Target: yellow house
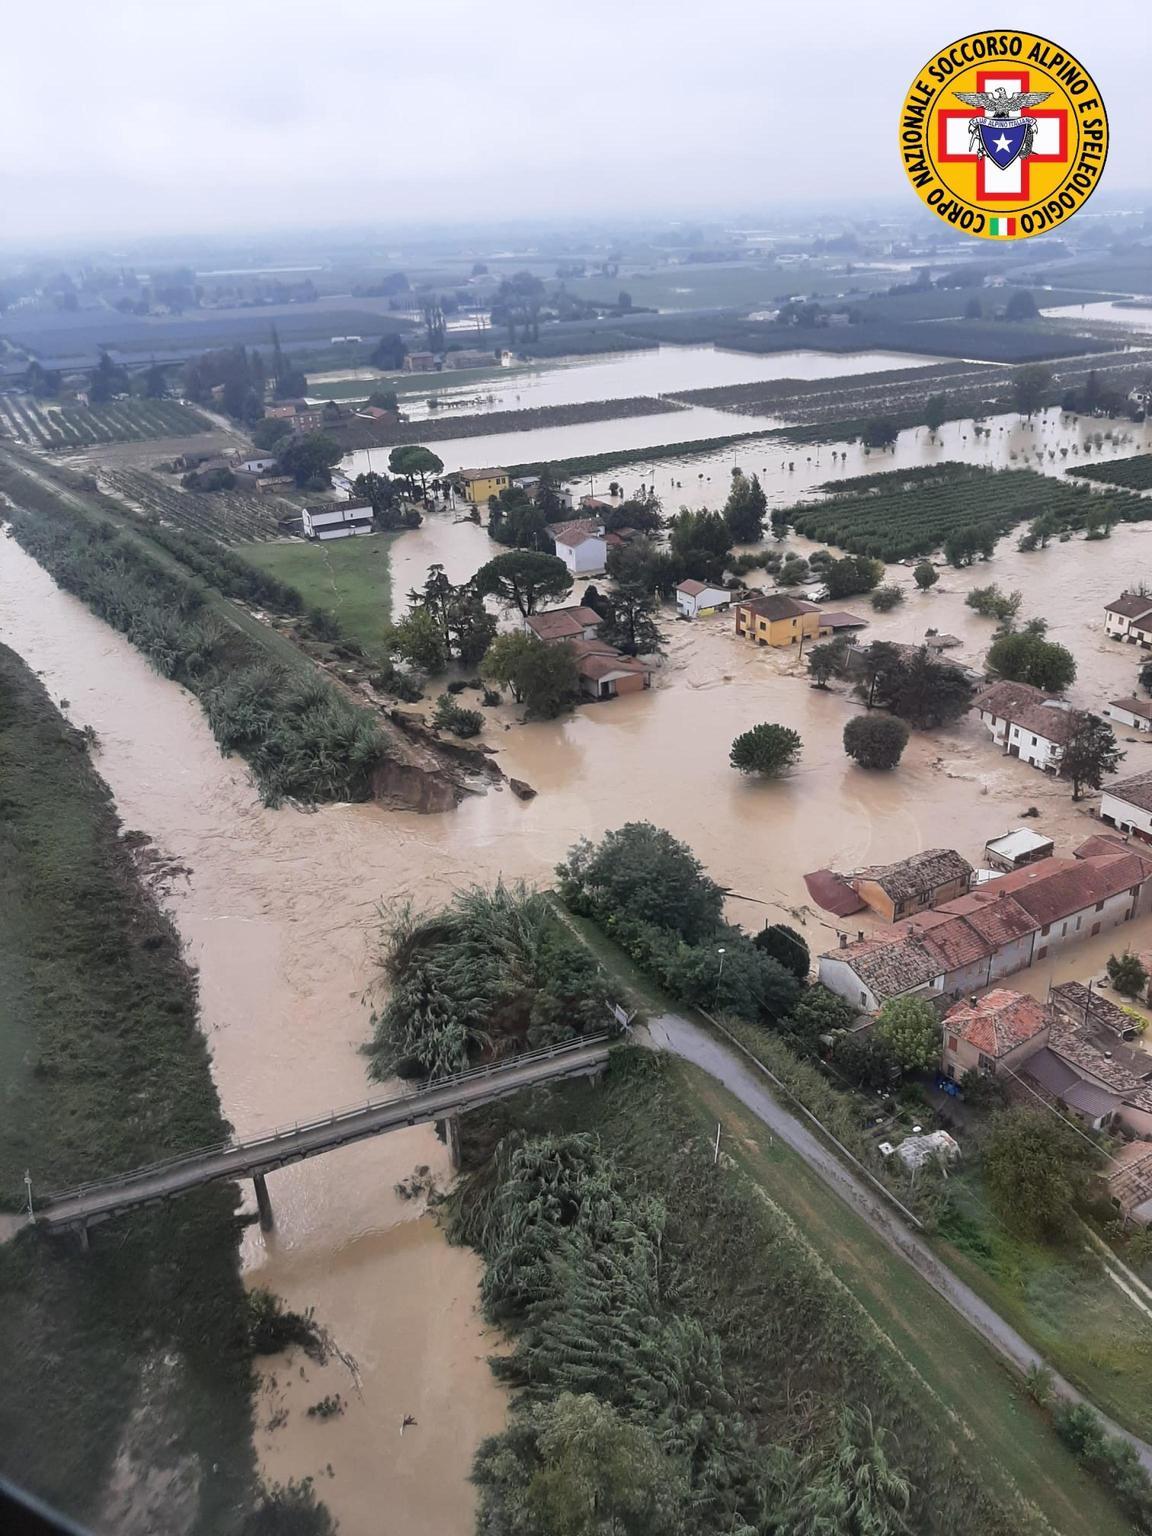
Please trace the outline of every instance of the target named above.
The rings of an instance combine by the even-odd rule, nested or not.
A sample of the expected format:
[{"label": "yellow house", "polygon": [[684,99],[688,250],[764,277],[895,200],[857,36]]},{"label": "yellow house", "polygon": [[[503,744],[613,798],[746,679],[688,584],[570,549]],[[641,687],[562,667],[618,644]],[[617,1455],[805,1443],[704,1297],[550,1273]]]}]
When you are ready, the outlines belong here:
[{"label": "yellow house", "polygon": [[464,497],[476,505],[485,506],[490,496],[497,496],[503,491],[509,489],[510,479],[507,470],[500,468],[462,469],[457,477],[462,484]]},{"label": "yellow house", "polygon": [[803,637],[815,640],[822,635],[821,611],[816,605],[783,595],[772,594],[741,601],[735,605],[735,632],[758,644],[780,647],[796,643]]}]

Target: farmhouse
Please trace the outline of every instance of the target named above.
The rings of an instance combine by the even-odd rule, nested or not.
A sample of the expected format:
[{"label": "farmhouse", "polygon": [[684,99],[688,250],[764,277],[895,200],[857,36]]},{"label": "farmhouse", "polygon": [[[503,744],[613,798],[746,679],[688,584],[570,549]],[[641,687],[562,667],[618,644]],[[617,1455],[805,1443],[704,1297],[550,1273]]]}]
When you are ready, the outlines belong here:
[{"label": "farmhouse", "polygon": [[460,349],[447,352],[444,357],[444,367],[449,370],[493,367],[497,361],[495,352],[491,350],[473,349]]},{"label": "farmhouse", "polygon": [[608,545],[604,537],[603,523],[594,519],[585,519],[556,525],[551,529],[556,548],[556,553],[573,575],[592,575],[602,573],[605,569]]},{"label": "farmhouse", "polygon": [[679,613],[690,619],[726,609],[731,601],[731,594],[727,589],[695,580],[689,579],[679,583],[676,589],[676,605]]},{"label": "farmhouse", "polygon": [[498,496],[503,491],[509,489],[510,482],[507,470],[500,468],[463,469],[451,478],[460,485],[465,499],[476,505],[486,504],[490,496]]},{"label": "farmhouse", "polygon": [[735,632],[761,646],[787,646],[798,642],[802,637],[817,639],[821,630],[821,612],[816,604],[779,594],[772,594],[739,601],[735,606]]},{"label": "farmhouse", "polygon": [[955,850],[941,848],[922,851],[896,863],[862,869],[849,882],[865,904],[888,922],[894,922],[912,913],[967,892],[973,875],[972,866]]},{"label": "farmhouse", "polygon": [[601,621],[600,615],[590,608],[578,605],[549,610],[528,616],[524,621],[524,630],[543,641],[594,640]]},{"label": "farmhouse", "polygon": [[1106,717],[1125,727],[1141,732],[1152,731],[1152,700],[1132,696],[1110,701],[1100,712]]},{"label": "farmhouse", "polygon": [[942,1068],[947,1077],[959,1080],[971,1069],[992,1073],[1022,1064],[1026,1058],[1047,1044],[1052,1028],[1052,1011],[1034,998],[998,987],[983,996],[955,1004],[944,1016],[943,1027]]},{"label": "farmhouse", "polygon": [[644,690],[651,687],[653,672],[650,665],[637,658],[625,656],[606,643],[594,640],[567,641],[576,655],[581,691],[589,697],[601,699]]},{"label": "farmhouse", "polygon": [[1105,607],[1105,632],[1110,638],[1140,645],[1146,648],[1152,647],[1152,595],[1126,592]]},{"label": "farmhouse", "polygon": [[1066,702],[1026,684],[1003,681],[994,684],[977,695],[972,707],[1004,753],[1050,773],[1058,772],[1064,749],[1072,728],[1073,712]]},{"label": "farmhouse", "polygon": [[320,504],[304,507],[302,517],[305,535],[309,538],[323,541],[372,532],[374,526],[371,502],[359,501]]},{"label": "farmhouse", "polygon": [[254,451],[247,454],[240,452],[234,455],[233,464],[234,469],[249,474],[264,474],[274,470],[278,461],[276,454]]},{"label": "farmhouse", "polygon": [[404,370],[411,373],[436,371],[437,361],[436,354],[428,351],[406,353],[403,366]]},{"label": "farmhouse", "polygon": [[1152,843],[1152,771],[1146,771],[1110,785],[1102,794],[1099,814],[1100,820],[1144,843]]}]

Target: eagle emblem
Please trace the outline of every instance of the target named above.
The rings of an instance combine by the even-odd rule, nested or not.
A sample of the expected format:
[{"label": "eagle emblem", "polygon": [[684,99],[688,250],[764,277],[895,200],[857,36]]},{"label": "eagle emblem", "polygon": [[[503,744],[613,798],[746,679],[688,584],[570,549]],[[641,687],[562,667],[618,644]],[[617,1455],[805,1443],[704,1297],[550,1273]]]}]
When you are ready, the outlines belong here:
[{"label": "eagle emblem", "polygon": [[1001,170],[1007,170],[1017,159],[1025,160],[1032,151],[1037,120],[1022,115],[1010,116],[1046,101],[1052,92],[1017,92],[1009,94],[1002,85],[992,92],[972,92],[954,91],[953,95],[966,105],[980,109],[985,116],[972,119],[969,131],[969,147],[977,154],[986,158]]}]

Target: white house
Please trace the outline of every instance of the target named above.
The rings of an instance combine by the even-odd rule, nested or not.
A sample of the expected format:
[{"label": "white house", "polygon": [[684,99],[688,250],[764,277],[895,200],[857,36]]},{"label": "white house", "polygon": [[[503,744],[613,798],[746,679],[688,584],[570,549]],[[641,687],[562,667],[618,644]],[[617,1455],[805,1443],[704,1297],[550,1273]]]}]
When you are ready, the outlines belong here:
[{"label": "white house", "polygon": [[235,461],[235,468],[246,473],[257,474],[263,474],[272,470],[276,467],[278,460],[276,454],[255,451],[246,456],[238,455]]},{"label": "white house", "polygon": [[1111,638],[1142,646],[1146,648],[1152,647],[1152,595],[1126,592],[1105,607],[1105,632]]},{"label": "white house", "polygon": [[1113,784],[1103,791],[1099,812],[1100,820],[1143,842],[1152,842],[1152,771],[1146,771]]},{"label": "white house", "polygon": [[676,589],[676,603],[679,613],[690,619],[727,609],[733,595],[726,589],[695,580],[689,579],[681,582]]},{"label": "white house", "polygon": [[1134,696],[1113,700],[1101,710],[1103,715],[1121,725],[1140,732],[1152,731],[1152,700],[1138,698]]},{"label": "white house", "polygon": [[551,532],[555,543],[557,556],[563,560],[567,568],[574,576],[597,575],[605,570],[608,547],[602,521],[585,519],[553,526]]},{"label": "white house", "polygon": [[1004,752],[1046,772],[1057,773],[1071,728],[1073,715],[1069,704],[1024,683],[999,682],[982,691],[974,700],[973,707],[997,744]]},{"label": "white house", "polygon": [[302,514],[305,535],[309,538],[323,541],[373,532],[373,512],[370,502],[344,502],[319,504],[304,508]]}]

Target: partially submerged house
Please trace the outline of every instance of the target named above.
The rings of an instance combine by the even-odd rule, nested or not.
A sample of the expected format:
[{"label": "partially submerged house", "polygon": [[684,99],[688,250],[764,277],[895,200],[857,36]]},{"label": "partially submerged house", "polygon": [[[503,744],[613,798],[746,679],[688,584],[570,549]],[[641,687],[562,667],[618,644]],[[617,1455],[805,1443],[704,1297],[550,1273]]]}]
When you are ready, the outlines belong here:
[{"label": "partially submerged house", "polygon": [[985,843],[985,857],[988,864],[994,869],[1004,872],[1009,872],[1054,855],[1054,840],[1028,828],[1018,828]]},{"label": "partially submerged house", "polygon": [[990,686],[977,695],[972,706],[996,743],[1004,752],[1046,772],[1057,774],[1072,727],[1074,715],[1068,702],[1026,684],[1003,681]]},{"label": "partially submerged house", "polygon": [[1152,596],[1133,592],[1125,592],[1117,599],[1107,604],[1105,608],[1105,631],[1108,637],[1147,648],[1152,647]]},{"label": "partially submerged house", "polygon": [[859,871],[848,881],[864,903],[886,921],[894,922],[915,912],[966,892],[972,880],[973,868],[957,851],[945,848],[924,850],[892,864],[869,867]]},{"label": "partially submerged house", "polygon": [[600,615],[593,609],[580,605],[574,605],[540,612],[526,617],[523,622],[524,631],[535,635],[538,639],[549,642],[564,640],[595,640],[601,621]]},{"label": "partially submerged house", "polygon": [[1132,695],[1110,701],[1101,711],[1102,715],[1122,726],[1141,732],[1152,731],[1152,699],[1143,699]]},{"label": "partially submerged house", "polygon": [[1145,771],[1114,783],[1102,792],[1099,814],[1100,820],[1143,843],[1152,843],[1152,771]]},{"label": "partially submerged house", "polygon": [[595,640],[565,641],[576,654],[581,691],[591,698],[601,699],[644,690],[652,686],[653,669],[651,664],[639,658],[625,656],[607,643]]},{"label": "partially submerged house", "polygon": [[819,980],[855,1007],[873,1012],[893,997],[916,993],[957,997],[983,990],[1001,979],[1049,956],[1052,951],[1120,924],[1147,910],[1152,893],[1152,859],[1109,837],[1093,837],[1070,858],[1046,858],[985,882],[964,894],[850,941],[842,935],[840,947],[819,957]]},{"label": "partially submerged house", "polygon": [[732,600],[732,593],[723,587],[688,578],[677,585],[675,596],[677,611],[688,619],[711,614],[728,608]]},{"label": "partially submerged house", "polygon": [[608,546],[602,521],[594,519],[581,519],[556,525],[550,528],[557,554],[573,576],[598,575],[605,570]]},{"label": "partially submerged house", "polygon": [[803,638],[815,640],[821,636],[821,611],[817,604],[780,594],[769,594],[740,600],[735,606],[735,629],[737,634],[759,645],[777,647],[793,645]]}]

